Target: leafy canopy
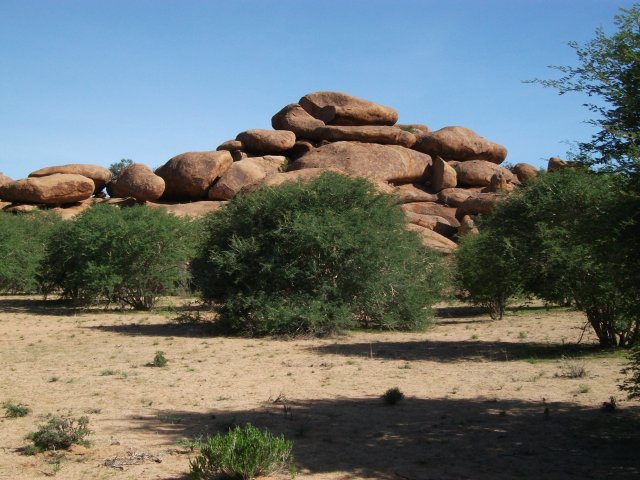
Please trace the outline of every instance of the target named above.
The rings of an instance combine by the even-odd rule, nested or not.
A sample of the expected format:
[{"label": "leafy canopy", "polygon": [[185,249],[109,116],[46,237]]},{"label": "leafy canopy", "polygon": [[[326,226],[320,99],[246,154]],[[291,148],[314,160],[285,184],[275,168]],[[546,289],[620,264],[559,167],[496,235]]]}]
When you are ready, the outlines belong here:
[{"label": "leafy canopy", "polygon": [[221,320],[230,330],[255,335],[309,333],[321,334],[356,326],[385,329],[421,328],[429,321],[431,305],[438,296],[443,280],[438,255],[422,247],[416,235],[405,230],[403,213],[386,196],[377,194],[373,185],[364,179],[354,179],[331,173],[326,173],[308,183],[293,183],[262,189],[250,195],[240,195],[208,219],[206,244],[194,265],[196,282],[204,298],[222,304]]}]

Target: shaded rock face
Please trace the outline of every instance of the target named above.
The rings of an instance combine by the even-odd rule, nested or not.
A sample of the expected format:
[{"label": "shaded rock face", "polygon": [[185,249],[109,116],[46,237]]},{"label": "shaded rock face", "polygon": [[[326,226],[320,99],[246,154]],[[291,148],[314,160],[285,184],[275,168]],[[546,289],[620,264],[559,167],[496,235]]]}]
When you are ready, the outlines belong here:
[{"label": "shaded rock face", "polygon": [[88,164],[66,164],[68,165],[46,167],[30,173],[28,177],[42,177],[54,174],[74,174],[81,175],[92,180],[95,186],[93,190],[97,193],[100,192],[111,179],[112,175],[108,169],[96,165]]},{"label": "shaded rock face", "polygon": [[457,227],[460,225],[456,217],[456,209],[454,208],[435,203],[423,202],[417,202],[415,203],[410,203],[404,204],[400,207],[406,212],[411,212],[423,215],[430,215],[445,218],[450,225]]},{"label": "shaded rock face", "polygon": [[449,188],[441,190],[438,194],[438,203],[439,203],[453,207],[457,207],[461,205],[466,199],[479,193],[479,191],[475,191],[471,189],[457,188]]},{"label": "shaded rock face", "polygon": [[355,142],[336,142],[320,147],[298,159],[293,165],[293,170],[297,170],[309,168],[322,168],[333,167],[351,174],[389,182],[400,183],[421,182],[426,179],[428,169],[431,164],[431,157],[400,146],[361,143]]},{"label": "shaded rock face", "polygon": [[154,201],[160,198],[164,192],[165,188],[165,182],[163,178],[157,175],[147,166],[143,164],[133,164],[123,170],[115,181],[110,184],[110,191],[114,197],[132,197],[139,201]]},{"label": "shaded rock face", "polygon": [[415,135],[393,126],[338,126],[330,125],[316,128],[313,133],[314,139],[327,140],[331,142],[342,141],[355,141],[359,142],[398,145],[408,148],[412,147],[416,141]]},{"label": "shaded rock face", "polygon": [[442,235],[430,229],[414,223],[409,223],[406,228],[411,231],[417,233],[423,245],[426,247],[447,255],[453,253],[457,247],[456,243]]},{"label": "shaded rock face", "polygon": [[11,182],[0,186],[0,199],[17,203],[31,203],[52,205],[78,202],[90,198],[94,192],[95,184],[91,179],[77,174],[53,174],[41,177],[32,177]]},{"label": "shaded rock face", "polygon": [[513,172],[521,183],[524,183],[536,177],[537,177],[538,173],[537,169],[531,165],[526,163],[517,163],[513,168]]},{"label": "shaded rock face", "polygon": [[276,130],[287,130],[293,132],[297,138],[310,139],[316,139],[314,133],[317,128],[325,126],[324,122],[313,117],[297,103],[287,105],[273,116],[271,121],[272,127]]},{"label": "shaded rock face", "polygon": [[456,216],[459,220],[468,215],[489,214],[503,197],[495,193],[481,193],[470,197],[459,206],[456,212]]},{"label": "shaded rock face", "polygon": [[307,182],[316,178],[326,172],[331,172],[344,174],[344,172],[338,169],[331,167],[326,168],[306,168],[304,169],[279,173],[273,173],[265,176],[260,182],[244,186],[241,191],[243,193],[251,193],[261,188],[270,187],[293,182]]},{"label": "shaded rock face", "polygon": [[208,195],[209,199],[216,200],[228,200],[232,198],[244,188],[250,185],[259,183],[265,177],[269,174],[278,172],[286,163],[286,157],[280,156],[265,156],[249,158],[233,163],[229,169],[225,172],[209,191]]},{"label": "shaded rock face", "polygon": [[417,137],[417,141],[413,148],[419,151],[434,156],[440,156],[446,159],[450,159],[460,161],[475,159],[484,160],[497,164],[505,160],[507,153],[506,147],[490,141],[478,135],[473,131],[467,128],[459,126],[450,126]]},{"label": "shaded rock face", "polygon": [[485,187],[490,185],[492,176],[497,173],[501,173],[504,177],[506,181],[513,183],[517,178],[508,170],[488,161],[482,160],[469,160],[471,161],[460,162],[455,165],[458,183],[470,186],[480,186]]},{"label": "shaded rock face", "polygon": [[214,181],[228,169],[233,162],[231,154],[227,151],[195,152],[189,152],[174,157],[154,172],[165,181],[165,190],[162,198],[168,200],[199,200],[206,199],[208,191]]},{"label": "shaded rock face", "polygon": [[433,165],[431,171],[431,176],[430,181],[432,189],[436,192],[440,192],[441,190],[456,187],[457,183],[457,175],[455,169],[440,157],[436,157],[433,161]]},{"label": "shaded rock face", "polygon": [[284,130],[273,130],[254,129],[241,132],[235,139],[243,143],[245,151],[252,153],[267,154],[273,154],[282,153],[292,148],[295,144],[296,140],[296,136],[293,132]]},{"label": "shaded rock face", "polygon": [[425,188],[417,184],[404,184],[397,187],[396,188],[394,193],[398,199],[398,203],[425,202],[436,202],[438,198],[436,194],[426,191]]},{"label": "shaded rock face", "polygon": [[379,104],[347,94],[338,92],[321,91],[308,94],[302,97],[298,103],[307,112],[313,117],[322,121],[326,124],[351,126],[366,125],[393,125],[397,122],[398,114],[393,108]]}]

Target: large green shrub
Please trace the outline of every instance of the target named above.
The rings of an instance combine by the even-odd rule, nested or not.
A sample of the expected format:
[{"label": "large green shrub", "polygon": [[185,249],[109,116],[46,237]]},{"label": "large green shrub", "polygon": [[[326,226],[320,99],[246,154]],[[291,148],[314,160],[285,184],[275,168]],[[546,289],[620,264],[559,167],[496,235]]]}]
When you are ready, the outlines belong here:
[{"label": "large green shrub", "polygon": [[456,285],[460,290],[464,299],[487,308],[492,319],[502,319],[504,312],[509,300],[521,290],[520,273],[516,264],[512,245],[507,238],[497,236],[488,231],[483,230],[479,235],[466,235],[462,240],[459,247],[455,253],[455,277]]},{"label": "large green shrub", "polygon": [[236,197],[224,208],[210,216],[203,250],[194,265],[196,283],[204,298],[221,304],[221,323],[233,331],[254,335],[310,333],[321,334],[356,326],[384,329],[413,329],[425,326],[430,318],[432,304],[438,296],[443,283],[443,274],[438,255],[422,247],[416,235],[405,230],[403,213],[386,196],[377,194],[373,185],[366,180],[349,178],[342,175],[327,173],[308,183],[293,183],[260,190],[250,195]]},{"label": "large green shrub", "polygon": [[578,169],[570,169],[541,176],[520,189],[499,205],[484,226],[491,236],[509,244],[509,251],[525,290],[547,301],[572,305],[585,313],[602,346],[609,347],[632,345],[640,341],[640,318],[638,311],[640,292],[629,280],[631,275],[638,275],[628,266],[638,262],[628,253],[634,250],[625,248],[632,242],[627,238],[628,218],[624,206],[628,200],[624,192],[624,183],[619,176]]},{"label": "large green shrub", "polygon": [[2,238],[0,242],[0,292],[19,293],[32,293],[38,290],[37,272],[41,261],[44,255],[45,247],[49,234],[56,223],[61,221],[58,215],[48,212],[37,212],[14,215],[0,212],[0,230]]},{"label": "large green shrub", "polygon": [[293,479],[296,473],[292,451],[293,444],[285,439],[283,435],[274,436],[266,429],[262,431],[250,424],[243,427],[236,426],[224,435],[218,434],[212,437],[208,437],[202,445],[198,456],[190,462],[190,478],[197,480],[206,480],[221,474],[225,478],[249,480],[259,476],[265,476],[284,471],[288,471]]},{"label": "large green shrub", "polygon": [[177,289],[185,286],[188,279],[187,265],[195,250],[194,226],[189,222],[169,214],[160,209],[152,209],[145,206],[137,206],[122,209],[108,205],[96,205],[82,214],[75,220],[60,224],[50,237],[41,273],[41,281],[48,291],[59,289],[64,297],[81,304],[92,304],[102,300],[112,301],[138,309],[150,309],[160,295],[175,293]]}]

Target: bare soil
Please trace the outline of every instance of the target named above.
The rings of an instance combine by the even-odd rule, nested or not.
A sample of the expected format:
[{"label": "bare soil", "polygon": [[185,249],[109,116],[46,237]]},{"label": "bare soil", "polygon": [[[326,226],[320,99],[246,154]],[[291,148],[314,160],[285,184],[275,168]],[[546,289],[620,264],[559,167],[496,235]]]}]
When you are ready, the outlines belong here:
[{"label": "bare soil", "polygon": [[[461,306],[440,309],[436,326],[422,333],[384,333],[354,332],[328,339],[254,339],[213,336],[204,326],[175,324],[176,313],[165,309],[155,312],[76,311],[58,303],[32,297],[0,296],[0,400],[27,404],[32,412],[24,418],[0,418],[0,479],[36,479],[54,476],[65,479],[186,479],[190,459],[198,453],[180,442],[249,422],[292,439],[300,478],[319,480],[362,478],[400,479],[632,479],[640,475],[640,403],[626,400],[617,387],[625,361],[620,353],[599,351],[589,331],[577,346],[584,323],[583,314],[557,309],[530,308],[511,312],[500,322]],[[24,455],[25,435],[46,420],[47,413],[90,417],[92,447],[51,454]],[[396,386],[407,396],[395,406],[385,405],[380,395]],[[157,351],[163,351],[169,362],[165,368],[148,366]],[[611,413],[601,408],[614,395],[618,407]]]}]

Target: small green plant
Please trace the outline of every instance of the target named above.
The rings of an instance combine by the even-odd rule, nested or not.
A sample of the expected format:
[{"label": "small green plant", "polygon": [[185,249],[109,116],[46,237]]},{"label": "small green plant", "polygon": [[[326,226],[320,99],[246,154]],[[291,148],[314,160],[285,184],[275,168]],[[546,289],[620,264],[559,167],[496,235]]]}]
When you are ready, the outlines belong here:
[{"label": "small green plant", "polygon": [[26,438],[33,442],[33,447],[38,451],[46,451],[51,450],[66,449],[75,444],[89,446],[90,444],[86,438],[91,432],[88,427],[89,419],[85,416],[76,419],[58,416],[54,416],[49,419],[47,423],[39,426],[37,431],[29,433]]},{"label": "small green plant", "polygon": [[581,394],[587,393],[590,391],[590,387],[588,385],[584,384],[580,384],[578,387],[578,388],[577,392]]},{"label": "small green plant", "polygon": [[165,356],[165,353],[162,351],[156,351],[154,358],[152,362],[152,366],[157,367],[164,367],[167,365],[168,361]]},{"label": "small green plant", "polygon": [[8,418],[13,418],[24,417],[30,413],[30,409],[24,405],[19,403],[18,404],[8,401],[2,403],[2,405],[5,410],[5,416]]},{"label": "small green plant", "polygon": [[390,405],[395,405],[405,397],[404,393],[397,387],[395,387],[387,390],[381,397],[385,404]]},{"label": "small green plant", "polygon": [[205,480],[219,474],[233,479],[249,480],[259,476],[264,476],[283,471],[288,471],[293,479],[296,473],[292,452],[293,444],[285,439],[283,435],[274,436],[266,429],[262,431],[250,424],[243,427],[236,426],[225,435],[217,434],[212,437],[207,437],[201,446],[200,455],[190,461],[190,478],[194,480]]},{"label": "small green plant", "polygon": [[115,370],[109,369],[105,369],[100,372],[100,376],[112,376],[117,374],[118,372]]}]

